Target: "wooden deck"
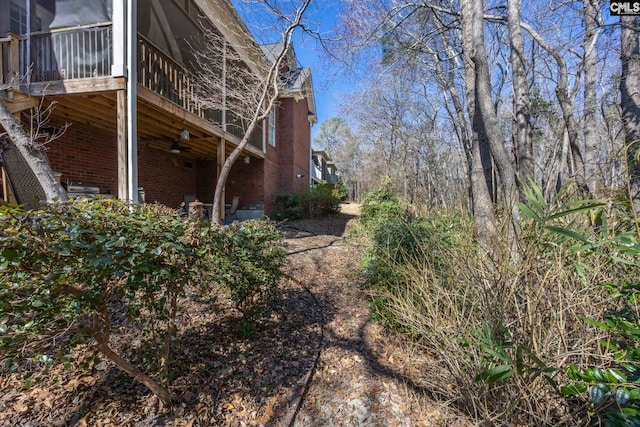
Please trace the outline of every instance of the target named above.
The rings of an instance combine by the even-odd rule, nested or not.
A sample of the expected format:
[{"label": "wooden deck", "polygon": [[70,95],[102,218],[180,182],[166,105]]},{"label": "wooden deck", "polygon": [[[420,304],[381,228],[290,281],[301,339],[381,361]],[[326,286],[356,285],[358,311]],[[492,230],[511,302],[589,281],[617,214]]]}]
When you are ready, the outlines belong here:
[{"label": "wooden deck", "polygon": [[[52,117],[71,123],[82,123],[98,129],[113,131],[117,129],[118,93],[124,93],[125,78],[111,76],[111,25],[107,24],[31,35],[31,47],[32,67],[27,67],[26,43],[23,38],[13,35],[0,39],[0,82],[11,90],[4,95],[13,111],[34,107],[44,95],[46,102],[57,102]],[[216,159],[220,142],[224,140],[227,153],[238,145],[243,135],[242,130],[230,125],[225,132],[221,112],[206,109],[197,103],[194,88],[185,69],[146,38],[138,36],[138,143],[167,151],[182,129],[189,130],[190,140],[180,142],[192,150],[185,155],[197,158]],[[256,130],[246,150],[253,157],[264,157],[261,128]],[[27,80],[18,80],[18,76],[29,76]]]}]

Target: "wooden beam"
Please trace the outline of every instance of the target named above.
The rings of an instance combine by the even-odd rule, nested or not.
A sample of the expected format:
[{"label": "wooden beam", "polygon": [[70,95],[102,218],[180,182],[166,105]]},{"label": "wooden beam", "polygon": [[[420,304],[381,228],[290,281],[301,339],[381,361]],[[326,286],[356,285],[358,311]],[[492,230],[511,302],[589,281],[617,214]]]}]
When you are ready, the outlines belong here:
[{"label": "wooden beam", "polygon": [[38,106],[39,102],[36,98],[27,96],[18,92],[13,91],[10,96],[7,93],[7,91],[3,91],[2,98],[6,101],[5,103],[11,113],[17,113]]},{"label": "wooden beam", "polygon": [[93,104],[82,103],[65,100],[61,103],[58,103],[53,109],[52,117],[60,119],[73,125],[74,123],[114,132],[116,131],[116,113],[115,109],[107,110],[95,109]]},{"label": "wooden beam", "polygon": [[109,77],[101,77],[97,78],[90,78],[67,80],[61,80],[49,82],[43,82],[31,83],[29,86],[25,85],[20,85],[20,91],[35,96],[71,94],[90,94],[108,91],[115,91],[124,89],[125,83],[124,78],[120,77],[115,78]]},{"label": "wooden beam", "polygon": [[7,174],[6,173],[3,167],[0,167],[1,172],[2,180],[3,198],[4,202],[11,203],[12,201],[10,196],[10,192]]},{"label": "wooden beam", "polygon": [[122,200],[129,200],[128,193],[128,182],[127,178],[128,174],[127,149],[127,131],[126,108],[126,93],[123,89],[116,93],[117,101],[117,149],[118,198]]},{"label": "wooden beam", "polygon": [[[166,112],[177,117],[177,122],[186,122],[201,129],[206,133],[219,137],[236,146],[240,143],[240,139],[233,135],[222,130],[219,126],[188,111],[169,101],[152,91],[138,84],[138,93],[139,99],[143,100],[151,107],[161,112]],[[244,149],[259,158],[264,158],[265,154],[260,150],[252,146],[248,146]]]}]

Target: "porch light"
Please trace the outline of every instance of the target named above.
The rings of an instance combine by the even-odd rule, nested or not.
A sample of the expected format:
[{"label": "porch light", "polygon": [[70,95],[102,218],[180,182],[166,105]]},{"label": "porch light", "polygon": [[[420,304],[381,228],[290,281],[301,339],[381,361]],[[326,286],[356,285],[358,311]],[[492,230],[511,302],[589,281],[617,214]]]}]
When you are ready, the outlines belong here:
[{"label": "porch light", "polygon": [[245,156],[244,159],[244,163],[248,165],[249,163],[250,165],[250,158],[249,156]]},{"label": "porch light", "polygon": [[186,129],[182,129],[180,132],[179,136],[181,140],[189,140],[190,136],[189,131]]}]

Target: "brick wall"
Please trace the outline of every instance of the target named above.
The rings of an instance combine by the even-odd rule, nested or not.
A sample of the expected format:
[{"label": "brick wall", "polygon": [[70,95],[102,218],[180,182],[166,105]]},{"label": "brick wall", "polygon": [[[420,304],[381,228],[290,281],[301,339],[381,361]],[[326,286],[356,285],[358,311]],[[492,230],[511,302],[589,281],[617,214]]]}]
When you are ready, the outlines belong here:
[{"label": "brick wall", "polygon": [[[252,158],[248,165],[241,158],[233,167],[228,180],[225,195],[228,204],[234,196],[241,196],[240,206],[263,205],[266,213],[273,212],[275,195],[287,192],[298,193],[308,184],[310,137],[306,100],[297,102],[292,99],[283,99],[277,111],[276,148],[268,145],[265,160]],[[193,194],[205,203],[212,202],[215,185],[216,165],[214,160],[196,160],[141,145],[138,148],[139,186],[144,188],[147,202],[156,202],[177,208],[183,201],[185,195]],[[115,132],[100,131],[74,123],[61,138],[49,144],[48,155],[53,169],[63,173],[62,180],[93,183],[100,187],[102,193],[117,194],[117,138]],[[296,174],[303,174],[304,178],[297,178]]]},{"label": "brick wall", "polygon": [[94,129],[73,123],[61,137],[47,144],[47,154],[53,169],[62,173],[62,182],[77,181],[91,183],[99,186],[101,193],[117,195],[117,161],[116,134],[105,131],[98,132]]},{"label": "brick wall", "polygon": [[[308,109],[307,100],[293,102],[295,134],[295,148],[293,162],[293,166],[291,174],[294,184],[295,192],[299,192],[303,189],[308,187],[310,166],[310,149],[311,145],[310,136],[310,124],[308,120]],[[302,178],[296,178],[300,174],[305,176]]]},{"label": "brick wall", "polygon": [[216,182],[216,160],[198,160],[196,163],[196,195],[199,200],[205,203],[212,203],[213,200]]},{"label": "brick wall", "polygon": [[[62,173],[62,180],[87,182],[99,186],[101,193],[117,195],[117,134],[106,131],[96,132],[94,129],[73,123],[67,130],[64,135],[47,146],[47,153],[53,169]],[[140,145],[138,149],[138,175],[139,186],[144,188],[147,202],[157,202],[176,208],[182,203],[185,194],[196,194],[198,189],[206,192],[206,181],[201,182],[201,187],[196,185],[197,170],[205,172],[212,170],[210,165],[199,166],[195,160]],[[215,164],[211,173],[215,174]]]},{"label": "brick wall", "polygon": [[[310,127],[308,120],[308,109],[306,100],[296,101],[292,98],[282,99],[278,114],[278,123],[277,134],[279,161],[280,165],[279,172],[279,192],[289,192],[298,193],[304,188],[308,186],[309,179]],[[297,175],[305,175],[299,179]]]},{"label": "brick wall", "polygon": [[239,158],[233,166],[229,175],[225,188],[225,195],[226,203],[231,203],[234,196],[240,196],[239,207],[247,207],[251,205],[260,205],[264,203],[264,181],[263,177],[264,163],[262,159],[251,158],[249,164],[245,164],[243,158]]},{"label": "brick wall", "polygon": [[138,151],[138,176],[139,186],[145,189],[147,203],[160,203],[172,207],[178,207],[184,200],[184,196],[188,194],[196,194],[196,180],[197,160],[186,158],[172,153],[161,151],[147,147],[140,147]]}]

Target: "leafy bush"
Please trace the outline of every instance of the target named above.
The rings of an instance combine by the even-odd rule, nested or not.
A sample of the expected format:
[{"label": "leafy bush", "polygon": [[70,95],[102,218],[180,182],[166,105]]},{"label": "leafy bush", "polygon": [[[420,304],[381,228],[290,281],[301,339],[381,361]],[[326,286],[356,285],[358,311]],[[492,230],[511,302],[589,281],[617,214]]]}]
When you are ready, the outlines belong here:
[{"label": "leafy bush", "polygon": [[302,216],[302,212],[299,195],[288,193],[276,195],[275,206],[276,204],[276,213],[275,217],[279,220],[287,219],[292,220],[300,219]]},{"label": "leafy bush", "polygon": [[[170,400],[169,392],[161,385],[166,381],[171,340],[174,333],[178,298],[183,292],[188,279],[199,277],[195,260],[198,256],[190,238],[196,231],[196,225],[170,209],[151,205],[130,206],[118,201],[98,200],[51,205],[37,211],[25,212],[12,206],[0,208],[0,272],[0,327],[4,331],[0,343],[5,354],[19,355],[25,348],[37,346],[34,337],[56,337],[64,331],[79,331],[76,335],[65,334],[69,347],[89,338],[93,338],[97,350],[122,369],[142,382],[168,404]],[[125,312],[130,320],[138,323],[151,332],[150,342],[157,356],[158,380],[141,371],[112,350],[110,342],[113,313]]]},{"label": "leafy bush", "polygon": [[311,218],[336,213],[339,211],[339,204],[341,199],[338,185],[333,184],[323,183],[321,184],[314,185],[303,191],[300,197],[302,209],[304,216]]},{"label": "leafy bush", "polygon": [[[609,295],[608,307],[599,318],[584,315],[579,317],[589,325],[605,333],[601,343],[602,350],[588,363],[581,366],[574,364],[560,367],[569,381],[560,389],[560,393],[569,399],[582,399],[582,417],[606,426],[617,426],[640,425],[640,283],[636,277],[640,262],[640,231],[634,217],[630,213],[633,208],[627,204],[601,204],[585,203],[573,208],[571,212],[585,212],[588,219],[585,223],[594,226],[591,231],[578,223],[571,223],[564,227],[547,225],[548,219],[540,209],[544,205],[534,184],[529,190],[529,200],[535,200],[534,209],[523,210],[534,222],[558,235],[560,239],[574,243],[571,250],[582,255],[587,259],[597,257],[609,258],[613,263],[611,267],[620,271],[629,270],[633,276],[620,274],[613,280],[602,283],[602,287]],[[574,264],[574,268],[581,272],[590,267],[586,262],[581,261]]]},{"label": "leafy bush", "polygon": [[[469,218],[457,213],[432,213],[429,218],[422,218],[411,220],[394,217],[376,218],[371,224],[376,226],[371,233],[371,244],[363,261],[368,281],[374,289],[383,293],[394,292],[404,286],[406,278],[402,272],[421,268],[427,261],[433,270],[437,272],[449,268],[449,264],[443,260],[449,256],[449,251],[460,251],[464,246],[455,242],[456,236],[461,236],[470,247],[471,225]],[[383,320],[386,326],[398,330],[405,330],[394,320],[394,316],[389,310],[390,298],[379,295],[369,303],[374,317]]]},{"label": "leafy bush", "polygon": [[341,201],[345,201],[348,198],[349,194],[349,189],[345,183],[341,182],[337,183],[339,184],[335,184],[335,188],[334,193],[337,198]]},{"label": "leafy bush", "polygon": [[383,186],[368,195],[361,206],[360,225],[366,229],[375,229],[378,224],[383,224],[392,219],[403,218],[404,214],[400,201],[396,195],[391,190],[388,186]]},{"label": "leafy bush", "polygon": [[[165,207],[150,205],[129,205],[121,201],[99,200],[95,201],[77,201],[47,206],[38,211],[25,212],[15,206],[0,206],[0,347],[4,366],[11,369],[22,358],[34,356],[48,364],[67,353],[69,348],[81,342],[92,343],[96,351],[146,386],[166,404],[170,404],[171,396],[167,388],[168,370],[172,340],[176,333],[176,316],[187,285],[196,287],[201,293],[216,292],[221,282],[228,287],[230,297],[246,316],[255,317],[274,295],[284,255],[281,236],[272,225],[256,221],[210,229]],[[115,326],[132,328],[141,335],[145,357],[144,370],[116,352],[110,336]],[[64,346],[56,356],[52,345],[41,345],[46,339]]]},{"label": "leafy bush", "polygon": [[211,279],[217,281],[226,287],[233,302],[247,320],[253,320],[266,309],[276,294],[278,280],[280,276],[285,254],[282,233],[278,231],[272,223],[258,220],[232,224],[231,226],[213,228],[209,230],[210,238],[213,243],[211,250],[208,256],[213,267],[214,275]]}]

